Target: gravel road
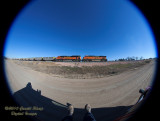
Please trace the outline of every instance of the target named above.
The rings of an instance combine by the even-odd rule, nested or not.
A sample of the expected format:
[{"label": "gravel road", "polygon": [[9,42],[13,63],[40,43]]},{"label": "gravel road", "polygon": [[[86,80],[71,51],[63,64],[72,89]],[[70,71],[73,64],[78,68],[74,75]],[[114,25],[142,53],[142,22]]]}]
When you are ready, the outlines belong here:
[{"label": "gravel road", "polygon": [[[155,63],[156,62],[152,61],[148,64],[142,67],[136,68],[120,74],[97,79],[73,79],[61,78],[57,77],[44,73],[32,70],[30,68],[15,64],[12,60],[6,60],[5,62],[5,66],[6,74],[8,78],[8,83],[11,89],[13,94],[15,94],[15,92],[19,91],[26,87],[27,83],[31,81],[32,87],[35,90],[41,90],[41,95],[47,97],[47,98],[55,101],[61,104],[72,103],[77,110],[81,110],[87,103],[91,104],[92,108],[99,110],[103,108],[119,107],[120,106],[128,107],[135,104],[141,94],[138,93],[140,88],[144,89],[145,88],[149,85],[150,85],[154,76],[155,68]],[[101,116],[95,113],[94,113],[97,118],[101,121],[103,121],[106,114],[101,113]],[[108,117],[108,120],[111,120],[117,116],[113,117],[119,112],[113,111],[114,112],[113,116]],[[124,109],[127,110],[128,108]],[[21,101],[23,100],[22,98]]]}]

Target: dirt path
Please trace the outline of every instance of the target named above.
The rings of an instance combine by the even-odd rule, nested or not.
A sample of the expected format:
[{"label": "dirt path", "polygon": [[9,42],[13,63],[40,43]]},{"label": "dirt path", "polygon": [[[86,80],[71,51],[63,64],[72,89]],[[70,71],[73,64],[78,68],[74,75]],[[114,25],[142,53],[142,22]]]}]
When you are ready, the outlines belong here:
[{"label": "dirt path", "polygon": [[60,103],[65,104],[68,102],[72,104],[77,108],[84,108],[85,103],[90,103],[94,109],[95,108],[105,107],[126,106],[133,105],[137,100],[140,94],[138,92],[140,88],[146,88],[150,83],[153,77],[154,73],[154,68],[155,64],[156,63],[152,62],[148,64],[143,67],[125,72],[118,75],[97,79],[71,79],[55,77],[51,75],[40,72],[35,71],[30,69],[31,68],[21,66],[7,60],[5,65],[6,67],[6,73],[8,77],[8,82],[13,92],[13,93],[25,87],[28,82],[31,82],[32,86],[35,90],[37,89],[41,90],[41,94]]}]

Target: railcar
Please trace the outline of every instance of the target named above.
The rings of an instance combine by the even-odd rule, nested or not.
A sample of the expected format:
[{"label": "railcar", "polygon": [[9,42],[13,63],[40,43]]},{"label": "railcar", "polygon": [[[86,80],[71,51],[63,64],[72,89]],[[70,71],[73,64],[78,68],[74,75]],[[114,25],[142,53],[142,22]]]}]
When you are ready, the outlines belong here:
[{"label": "railcar", "polygon": [[25,61],[29,61],[29,58],[25,58]]},{"label": "railcar", "polygon": [[35,61],[42,61],[43,58],[41,57],[35,57]]},{"label": "railcar", "polygon": [[56,59],[56,61],[61,61],[59,62],[67,61],[80,62],[81,60],[81,56],[58,56]]},{"label": "railcar", "polygon": [[19,59],[22,61],[23,61],[23,58]]},{"label": "railcar", "polygon": [[26,61],[30,61],[30,59],[28,58],[26,58]]},{"label": "railcar", "polygon": [[107,61],[106,56],[84,56],[82,60],[84,62],[90,62],[94,61],[105,62]]},{"label": "railcar", "polygon": [[43,57],[42,60],[45,61],[56,61],[56,57]]},{"label": "railcar", "polygon": [[28,59],[31,61],[35,61],[35,58],[33,57]]}]

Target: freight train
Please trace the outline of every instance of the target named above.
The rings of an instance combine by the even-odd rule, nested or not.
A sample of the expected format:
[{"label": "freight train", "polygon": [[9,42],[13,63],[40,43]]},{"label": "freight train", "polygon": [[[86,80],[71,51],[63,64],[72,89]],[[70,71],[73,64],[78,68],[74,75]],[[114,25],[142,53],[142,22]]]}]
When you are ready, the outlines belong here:
[{"label": "freight train", "polygon": [[30,61],[47,61],[62,62],[70,61],[73,62],[82,62],[80,61],[85,62],[106,62],[107,61],[106,56],[88,56],[88,55],[83,57],[83,59],[81,59],[81,56],[78,55],[74,56],[65,56],[51,57],[41,57],[27,58],[19,58],[18,60],[18,58],[14,60]]}]

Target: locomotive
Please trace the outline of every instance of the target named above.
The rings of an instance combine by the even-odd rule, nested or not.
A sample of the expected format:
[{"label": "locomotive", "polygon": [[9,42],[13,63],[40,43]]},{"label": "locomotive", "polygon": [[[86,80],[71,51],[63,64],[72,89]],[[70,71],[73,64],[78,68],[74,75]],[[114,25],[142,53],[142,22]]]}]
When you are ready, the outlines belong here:
[{"label": "locomotive", "polygon": [[84,62],[98,61],[105,62],[107,61],[106,56],[84,56],[82,60]]},{"label": "locomotive", "polygon": [[81,56],[58,56],[56,59],[56,61],[62,61],[60,62],[64,61],[68,61],[79,62],[81,61]]},{"label": "locomotive", "polygon": [[86,62],[106,62],[107,61],[106,56],[88,56],[88,55],[83,57],[83,59],[80,58],[82,57],[78,55],[75,55],[71,56],[65,56],[51,57],[36,57],[32,58],[34,57],[30,58],[23,58],[17,59],[15,60],[30,61],[47,61],[62,62],[70,61],[73,62],[81,62],[79,61]]}]

